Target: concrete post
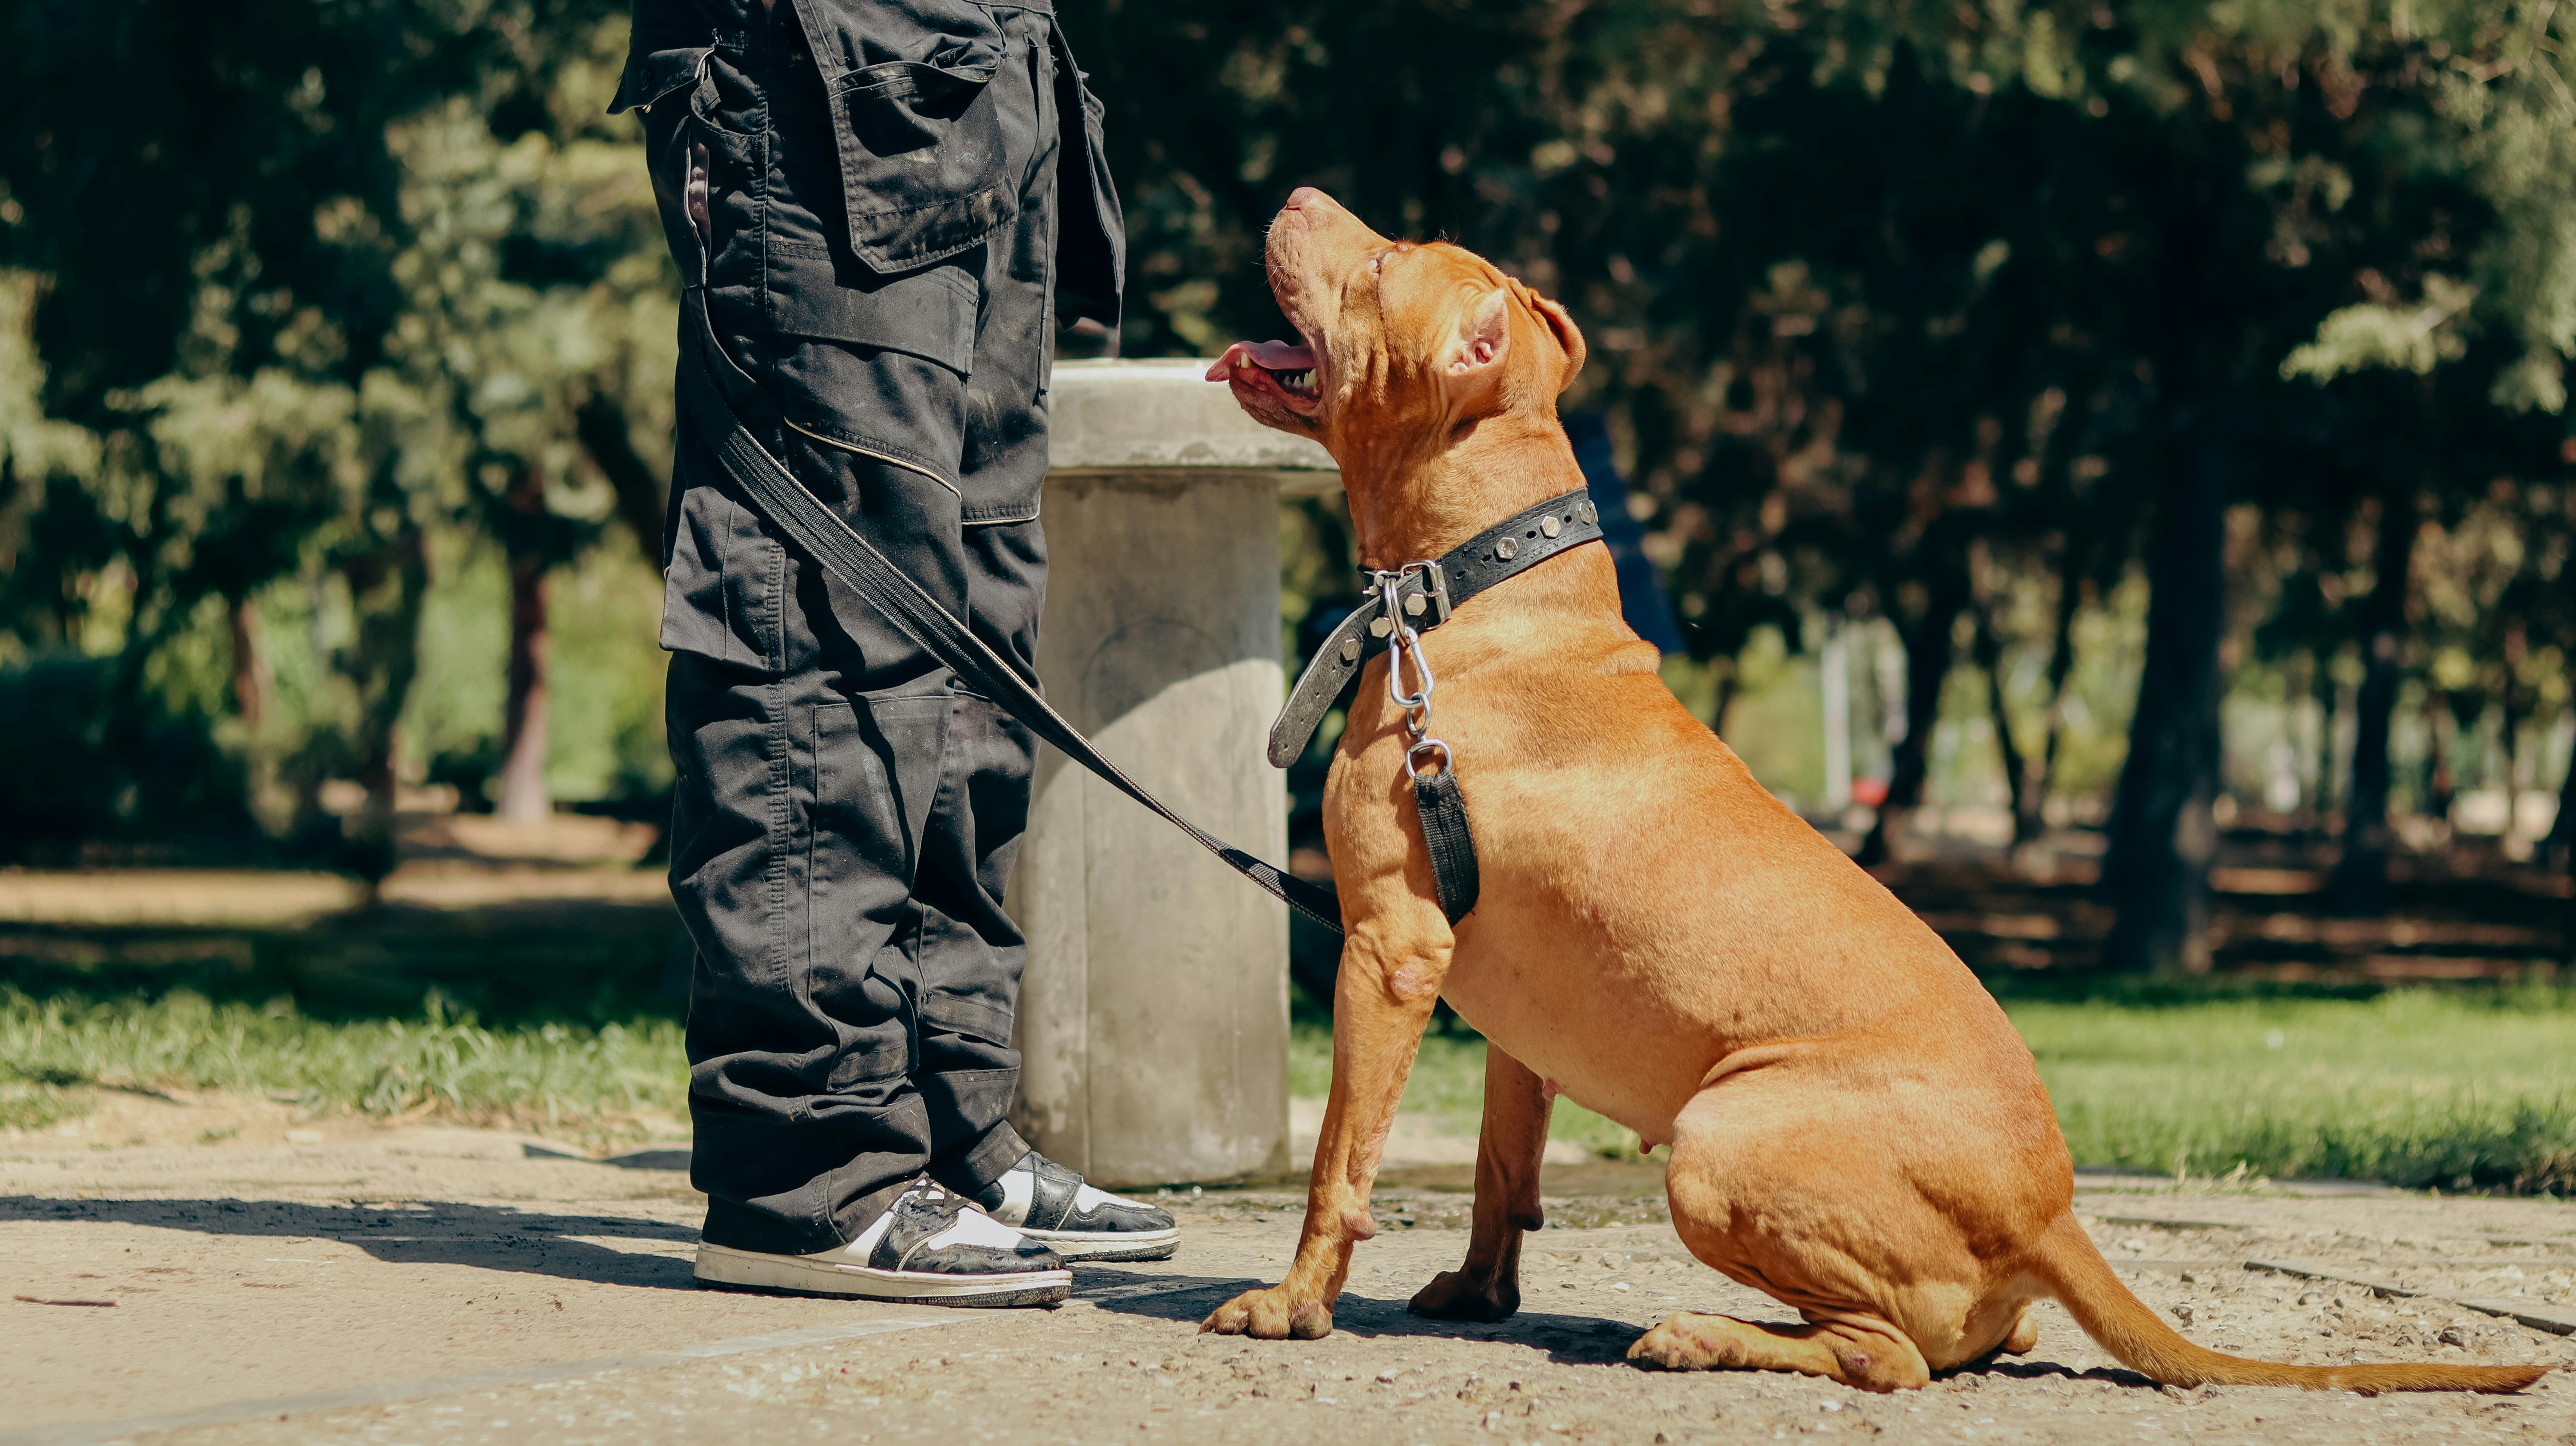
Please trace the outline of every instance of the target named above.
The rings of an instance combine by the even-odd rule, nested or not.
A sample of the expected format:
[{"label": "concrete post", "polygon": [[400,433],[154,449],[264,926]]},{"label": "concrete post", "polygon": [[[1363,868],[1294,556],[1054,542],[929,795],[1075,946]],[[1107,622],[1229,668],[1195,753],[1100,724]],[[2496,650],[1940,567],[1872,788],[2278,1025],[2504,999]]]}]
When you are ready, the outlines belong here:
[{"label": "concrete post", "polygon": [[[1051,702],[1137,780],[1216,835],[1277,861],[1284,857],[1286,800],[1281,777],[1263,758],[1267,728],[1282,699],[1278,499],[1337,489],[1339,477],[1321,448],[1252,424],[1196,361],[1059,363],[1051,390],[1051,471],[1042,508],[1051,564],[1038,667]],[[1035,1147],[1107,1187],[1285,1174],[1287,1168],[1287,939],[1285,910],[1161,821],[1049,748],[1039,760],[1029,831],[1011,888],[1011,908],[1031,940],[1016,1041],[1025,1055],[1016,1122]]]}]

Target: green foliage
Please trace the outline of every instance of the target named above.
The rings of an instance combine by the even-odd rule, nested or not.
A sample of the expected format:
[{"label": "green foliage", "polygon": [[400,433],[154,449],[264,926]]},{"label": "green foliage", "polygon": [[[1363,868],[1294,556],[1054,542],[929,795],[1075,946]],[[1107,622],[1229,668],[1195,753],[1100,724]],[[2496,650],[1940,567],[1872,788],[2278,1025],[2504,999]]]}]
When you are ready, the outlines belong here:
[{"label": "green foliage", "polygon": [[[143,0],[23,7],[10,21],[5,71],[22,104],[0,128],[0,267],[0,343],[0,661],[52,648],[114,658],[103,756],[112,764],[140,747],[134,729],[155,712],[194,718],[234,754],[237,798],[277,833],[309,830],[322,777],[356,775],[386,804],[401,721],[412,711],[435,536],[472,531],[550,567],[589,551],[612,518],[659,533],[658,500],[625,497],[667,436],[674,294],[632,125],[604,115],[625,51],[623,10],[600,0],[265,5],[248,16]],[[90,94],[105,71],[124,79],[113,106]],[[276,673],[293,677],[276,698],[246,696]],[[603,468],[589,443],[605,441],[628,466]],[[382,853],[382,821],[353,859]]]},{"label": "green foliage", "polygon": [[[10,825],[0,836],[0,861],[20,862],[27,851],[65,845],[147,819],[163,839],[239,829],[239,779],[199,712],[166,710],[155,698],[144,705],[150,712],[121,729],[114,726],[115,661],[56,652],[14,666],[0,665],[0,757],[43,762],[0,771],[0,814]],[[141,753],[127,757],[117,747],[138,738]]]},{"label": "green foliage", "polygon": [[[1392,233],[1459,238],[1568,302],[1593,343],[1574,403],[1605,406],[1706,681],[1706,712],[1797,668],[1819,613],[1884,622],[1937,697],[1963,619],[2010,665],[2003,720],[2031,756],[2070,738],[2060,793],[2107,779],[2132,710],[2077,698],[2098,737],[2067,721],[2060,690],[2129,669],[2085,654],[2133,638],[2117,598],[2142,529],[2190,468],[2188,439],[2220,436],[2268,545],[2239,550],[2230,583],[2271,611],[2258,653],[2332,689],[2371,564],[2342,543],[2368,498],[2426,497],[2447,521],[2503,481],[2565,480],[2559,407],[2576,330],[2576,12],[2539,0],[1917,5],[1726,0],[1407,0],[1216,7],[1165,0],[1066,0],[1066,29],[1097,77],[1134,239],[1127,354],[1198,352],[1280,327],[1258,263],[1263,227],[1291,185],[1317,182]],[[557,570],[658,538],[675,297],[631,119],[605,117],[627,30],[613,0],[272,0],[215,10],[169,0],[37,1],[0,18],[0,76],[20,102],[0,123],[0,664],[56,654],[111,657],[101,758],[136,757],[155,719],[179,720],[223,751],[208,787],[279,835],[314,828],[321,777],[467,776],[497,749],[492,576],[507,560]],[[2535,541],[2483,620],[2409,647],[2405,668],[2465,709],[2473,691],[2518,720],[2546,696],[2531,676],[2576,653],[2558,510],[2530,508]],[[557,687],[558,786],[577,797],[657,787],[652,692],[640,654],[565,639],[563,654],[606,673]],[[609,590],[630,617],[567,616],[566,627],[647,632],[641,581]],[[1748,720],[1807,729],[1780,701],[1748,698]],[[1320,511],[1297,525],[1328,555],[1337,525]],[[1329,565],[1289,594],[1338,590]]]}]

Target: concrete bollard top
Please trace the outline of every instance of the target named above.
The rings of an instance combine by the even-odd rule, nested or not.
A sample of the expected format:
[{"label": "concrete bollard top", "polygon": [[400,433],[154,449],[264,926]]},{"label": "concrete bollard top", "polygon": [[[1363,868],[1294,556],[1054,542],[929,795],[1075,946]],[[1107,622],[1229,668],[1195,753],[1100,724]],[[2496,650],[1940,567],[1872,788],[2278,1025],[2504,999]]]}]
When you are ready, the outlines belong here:
[{"label": "concrete bollard top", "polygon": [[1059,361],[1049,391],[1051,471],[1080,474],[1166,469],[1269,474],[1286,495],[1322,495],[1340,490],[1336,464],[1318,443],[1261,426],[1243,414],[1226,385],[1206,381],[1207,359]]}]

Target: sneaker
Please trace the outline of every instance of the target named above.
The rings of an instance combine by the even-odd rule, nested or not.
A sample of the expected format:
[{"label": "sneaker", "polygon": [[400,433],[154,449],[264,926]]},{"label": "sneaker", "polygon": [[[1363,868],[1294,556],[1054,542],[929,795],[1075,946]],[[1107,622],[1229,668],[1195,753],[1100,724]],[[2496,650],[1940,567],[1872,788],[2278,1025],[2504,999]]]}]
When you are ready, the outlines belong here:
[{"label": "sneaker", "polygon": [[1052,1305],[1069,1297],[1072,1275],[1049,1247],[994,1220],[963,1198],[924,1178],[907,1190],[855,1240],[835,1249],[808,1255],[766,1254],[701,1241],[695,1261],[695,1278],[712,1285],[965,1307]]},{"label": "sneaker", "polygon": [[1053,1250],[1061,1258],[1096,1262],[1170,1259],[1176,1252],[1178,1233],[1172,1215],[1161,1209],[1104,1192],[1085,1183],[1080,1175],[1031,1151],[983,1192],[977,1201],[992,1217]]}]

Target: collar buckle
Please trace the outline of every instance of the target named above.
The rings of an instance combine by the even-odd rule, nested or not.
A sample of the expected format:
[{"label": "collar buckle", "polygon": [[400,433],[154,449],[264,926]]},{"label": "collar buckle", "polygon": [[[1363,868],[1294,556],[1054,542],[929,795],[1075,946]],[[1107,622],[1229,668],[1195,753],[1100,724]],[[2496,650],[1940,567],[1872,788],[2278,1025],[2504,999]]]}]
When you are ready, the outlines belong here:
[{"label": "collar buckle", "polygon": [[[1437,560],[1406,562],[1393,572],[1369,572],[1371,583],[1381,589],[1392,582],[1394,593],[1381,592],[1381,596],[1395,598],[1399,610],[1384,617],[1390,630],[1397,626],[1419,631],[1445,623],[1454,610],[1448,581],[1443,565]],[[1418,592],[1408,587],[1418,575],[1423,579]]]}]

